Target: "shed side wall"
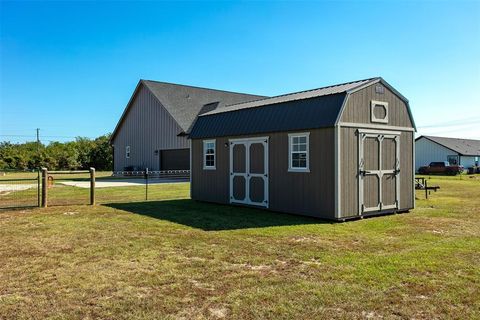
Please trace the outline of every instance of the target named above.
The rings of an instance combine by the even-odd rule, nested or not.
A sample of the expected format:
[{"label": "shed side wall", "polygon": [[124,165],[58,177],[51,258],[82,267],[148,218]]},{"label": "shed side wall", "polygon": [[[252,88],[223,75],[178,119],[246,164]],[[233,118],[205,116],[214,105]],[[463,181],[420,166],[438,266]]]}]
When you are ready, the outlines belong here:
[{"label": "shed side wall", "polygon": [[[174,149],[180,149],[189,148],[189,140],[185,137],[178,137],[177,134],[182,131],[176,122],[162,105],[144,85],[141,85],[131,105],[128,113],[124,119],[113,142],[114,148],[114,159],[115,171],[123,171],[126,166],[137,166],[143,168],[147,167],[152,170],[160,170],[160,153],[155,156],[155,150]],[[130,158],[126,158],[125,150],[126,146],[130,146]]]},{"label": "shed side wall", "polygon": [[[358,129],[353,128],[341,127],[341,142],[340,144],[342,157],[341,160],[341,213],[340,217],[349,217],[358,216],[358,138],[356,133]],[[402,131],[400,138],[400,210],[407,210],[414,207],[413,190],[413,146],[413,132]]]},{"label": "shed side wall", "polygon": [[[334,128],[326,128],[306,131],[302,130],[297,132],[310,132],[310,173],[288,172],[288,132],[282,132],[248,136],[244,137],[269,136],[269,210],[306,215],[324,218],[334,218]],[[235,136],[216,138],[216,147],[217,157],[216,170],[203,170],[203,140],[198,139],[192,140],[192,199],[221,203],[229,203],[229,150],[225,145],[230,139],[243,137]]]}]

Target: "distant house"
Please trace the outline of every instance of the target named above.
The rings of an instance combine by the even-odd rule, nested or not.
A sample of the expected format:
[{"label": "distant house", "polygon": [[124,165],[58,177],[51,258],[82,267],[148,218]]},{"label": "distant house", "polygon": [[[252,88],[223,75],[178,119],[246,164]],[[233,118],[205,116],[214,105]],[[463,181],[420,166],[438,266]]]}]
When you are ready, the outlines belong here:
[{"label": "distant house", "polygon": [[378,214],[407,211],[414,207],[414,140],[415,124],[406,98],[381,78],[372,78],[242,103],[235,104],[200,114],[189,135],[192,142],[191,198],[197,200],[227,204],[254,206],[270,210],[336,220],[341,220]]},{"label": "distant house", "polygon": [[415,140],[415,170],[418,171],[419,167],[427,165],[431,162],[447,161],[453,165],[461,165],[467,168],[477,165],[480,157],[480,140],[477,140],[429,136],[424,135],[419,137]]},{"label": "distant house", "polygon": [[114,150],[114,171],[142,170],[146,168],[153,170],[163,170],[190,169],[190,142],[186,137],[198,115],[226,105],[256,100],[265,96],[245,94],[148,80],[140,80],[134,91],[132,96],[116,126],[110,141]]}]

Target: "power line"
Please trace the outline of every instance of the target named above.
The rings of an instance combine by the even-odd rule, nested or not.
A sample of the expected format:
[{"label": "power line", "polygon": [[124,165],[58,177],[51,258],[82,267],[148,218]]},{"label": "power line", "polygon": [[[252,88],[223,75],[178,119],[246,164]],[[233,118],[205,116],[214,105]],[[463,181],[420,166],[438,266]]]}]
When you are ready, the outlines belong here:
[{"label": "power line", "polygon": [[470,118],[459,119],[448,121],[441,123],[420,126],[417,128],[431,128],[448,127],[464,125],[473,124],[480,124],[480,117],[468,117]]},{"label": "power line", "polygon": [[[54,138],[63,138],[67,139],[72,138],[72,139],[79,138],[88,138],[93,139],[97,137],[73,136],[66,136],[48,135],[44,135],[41,137]],[[0,136],[5,137],[25,137],[30,138],[28,137],[35,138],[35,135],[25,135],[7,134],[0,134]]]}]

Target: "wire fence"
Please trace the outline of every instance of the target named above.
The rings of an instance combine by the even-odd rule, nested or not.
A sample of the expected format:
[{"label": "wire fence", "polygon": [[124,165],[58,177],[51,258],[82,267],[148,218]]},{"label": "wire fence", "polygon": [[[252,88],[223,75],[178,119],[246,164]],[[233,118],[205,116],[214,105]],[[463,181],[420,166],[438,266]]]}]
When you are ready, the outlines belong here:
[{"label": "wire fence", "polygon": [[0,177],[0,209],[20,208],[27,207],[38,207],[40,204],[40,175],[38,171],[36,172],[10,172]]},{"label": "wire fence", "polygon": [[161,200],[167,197],[171,199],[178,198],[183,198],[186,196],[179,190],[181,186],[176,186],[177,183],[188,182],[190,175],[190,170],[174,170],[152,171],[147,169],[143,171],[114,171],[111,178],[107,178],[100,180],[96,183],[96,198],[98,203],[119,202],[126,202],[127,198],[130,202]]},{"label": "wire fence", "polygon": [[23,207],[82,205],[98,203],[103,204],[117,202],[138,202],[171,199],[178,199],[188,197],[188,187],[180,182],[189,182],[190,170],[184,170],[149,171],[148,169],[142,171],[121,171],[106,173],[100,173],[96,178],[95,171],[92,167],[91,170],[69,171],[49,171],[45,168],[41,172],[23,172],[9,173],[4,176],[0,176],[0,209],[7,209]]},{"label": "wire fence", "polygon": [[[92,178],[90,170],[60,171],[47,171],[45,173],[47,177],[42,179],[46,186],[42,189],[48,194],[48,198],[46,201],[49,207],[50,206],[75,205],[90,204],[90,181]],[[84,182],[89,187],[85,188],[82,188],[75,186],[80,182]]]}]

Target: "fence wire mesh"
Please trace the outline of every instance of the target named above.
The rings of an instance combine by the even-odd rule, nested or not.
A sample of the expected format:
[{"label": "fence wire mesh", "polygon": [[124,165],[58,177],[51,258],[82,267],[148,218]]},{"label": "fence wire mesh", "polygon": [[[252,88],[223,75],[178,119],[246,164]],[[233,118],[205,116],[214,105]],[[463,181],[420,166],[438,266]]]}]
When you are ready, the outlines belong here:
[{"label": "fence wire mesh", "polygon": [[25,207],[38,207],[40,199],[40,181],[38,172],[8,172],[1,176],[0,177],[0,209],[18,208]]},{"label": "fence wire mesh", "polygon": [[[126,202],[158,201],[168,199],[182,199],[188,197],[189,193],[186,184],[189,180],[190,170],[150,171],[107,172],[97,172],[94,191],[96,203],[100,204]],[[91,174],[87,171],[56,172],[47,170],[46,191],[46,198],[47,206],[88,205],[91,201]],[[42,186],[44,179],[39,172],[23,173],[10,173],[0,177],[0,209],[9,209],[19,207],[33,207],[40,206],[42,202]]]},{"label": "fence wire mesh", "polygon": [[[89,189],[90,173],[62,173],[48,172],[47,186],[48,198],[48,206],[75,205],[85,205],[90,203],[90,193]],[[87,187],[83,187],[83,182]]]},{"label": "fence wire mesh", "polygon": [[150,171],[147,170],[143,171],[114,171],[111,177],[105,177],[97,180],[96,185],[96,197],[97,203],[130,202],[153,201],[168,199],[185,198],[184,185],[181,184],[189,182],[190,170],[184,170]]}]

